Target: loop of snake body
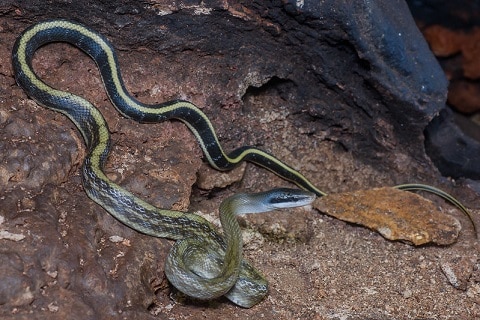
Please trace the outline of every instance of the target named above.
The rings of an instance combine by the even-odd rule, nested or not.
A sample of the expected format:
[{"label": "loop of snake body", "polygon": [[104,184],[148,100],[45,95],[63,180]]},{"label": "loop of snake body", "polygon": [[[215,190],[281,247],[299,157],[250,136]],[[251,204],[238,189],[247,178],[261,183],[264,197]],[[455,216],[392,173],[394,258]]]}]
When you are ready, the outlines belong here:
[{"label": "loop of snake body", "polygon": [[[26,29],[18,38],[13,48],[12,61],[17,83],[38,103],[48,108],[65,114],[75,125],[83,137],[87,148],[87,154],[82,167],[82,180],[84,188],[89,197],[126,225],[147,235],[178,240],[172,248],[166,263],[165,272],[170,282],[179,290],[190,296],[201,299],[212,299],[223,295],[242,307],[251,307],[263,299],[267,293],[267,282],[259,272],[242,258],[242,244],[240,230],[235,215],[270,211],[277,208],[302,206],[311,203],[317,195],[325,195],[298,172],[271,155],[255,147],[241,147],[228,154],[223,151],[210,121],[206,115],[192,103],[178,100],[152,105],[142,103],[133,98],[125,88],[120,72],[114,49],[106,38],[89,28],[78,23],[64,20],[52,20],[36,24]],[[244,160],[251,161],[272,171],[285,179],[293,182],[306,191],[293,189],[278,189],[256,194],[238,194],[226,199],[220,206],[220,216],[224,232],[223,236],[206,220],[195,214],[157,208],[146,202],[109,180],[103,171],[105,163],[110,151],[110,134],[106,121],[97,108],[85,99],[67,92],[56,90],[41,80],[34,72],[31,61],[34,54],[38,48],[52,42],[67,42],[77,47],[89,55],[97,65],[110,100],[121,114],[136,121],[153,123],[175,118],[186,124],[196,137],[210,164],[218,170],[229,170]]]},{"label": "loop of snake body", "polygon": [[[315,197],[326,195],[300,173],[270,154],[255,147],[243,146],[227,154],[222,148],[211,123],[207,116],[191,102],[178,100],[152,105],[142,103],[131,96],[125,88],[114,49],[104,36],[81,24],[65,20],[50,20],[30,26],[17,39],[13,48],[12,61],[17,83],[38,103],[48,108],[65,114],[77,127],[84,139],[87,149],[87,154],[82,167],[82,182],[87,195],[124,224],[147,235],[177,240],[167,259],[165,269],[167,277],[176,288],[190,296],[201,299],[211,299],[224,295],[233,302],[243,307],[250,307],[261,301],[267,293],[267,282],[259,272],[242,258],[242,244],[239,227],[235,216],[239,214],[264,212],[279,208],[303,206],[311,203]],[[52,42],[67,42],[79,48],[91,57],[98,66],[106,91],[112,103],[122,115],[140,122],[153,123],[174,119],[182,121],[195,135],[210,165],[219,170],[229,170],[243,161],[250,161],[271,171],[286,180],[294,183],[303,190],[289,189],[278,189],[256,194],[238,194],[224,200],[219,209],[224,235],[220,235],[209,222],[195,214],[158,208],[140,199],[108,179],[103,170],[105,163],[110,151],[110,133],[106,122],[99,110],[85,99],[67,92],[56,90],[42,81],[34,72],[31,62],[34,54],[38,48]],[[456,206],[468,216],[475,228],[471,214],[458,200],[441,190],[425,184],[402,184],[394,188],[411,191],[420,190],[438,195]]]}]

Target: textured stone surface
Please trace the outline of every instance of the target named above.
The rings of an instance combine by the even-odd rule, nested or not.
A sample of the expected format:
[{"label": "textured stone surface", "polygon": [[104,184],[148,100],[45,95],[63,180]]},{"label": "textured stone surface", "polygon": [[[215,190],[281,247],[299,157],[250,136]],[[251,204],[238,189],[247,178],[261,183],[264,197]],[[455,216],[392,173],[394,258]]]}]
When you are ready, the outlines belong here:
[{"label": "textured stone surface", "polygon": [[[475,280],[468,280],[466,292],[453,289],[438,265],[444,257],[468,255],[479,250],[471,231],[465,228],[455,246],[414,248],[386,241],[375,233],[314,212],[296,211],[247,220],[251,240],[246,244],[246,257],[265,274],[270,283],[270,296],[257,307],[244,311],[222,299],[206,303],[179,298],[164,279],[163,266],[170,243],[141,235],[120,224],[86,197],[77,174],[84,156],[83,142],[72,124],[62,116],[33,104],[15,84],[10,64],[11,48],[18,33],[36,20],[59,17],[80,21],[105,34],[119,50],[119,59],[127,87],[137,97],[148,104],[181,97],[196,103],[211,119],[226,150],[248,144],[263,148],[300,170],[327,193],[417,181],[439,184],[462,195],[464,190],[442,181],[423,151],[423,129],[433,116],[444,107],[446,82],[402,1],[358,1],[297,1],[254,1],[241,4],[235,1],[120,1],[84,2],[7,0],[0,3],[0,215],[5,219],[0,228],[9,234],[24,235],[21,241],[1,239],[2,279],[0,317],[6,319],[99,319],[193,319],[216,318],[328,319],[403,318],[474,318],[480,314]],[[119,184],[160,207],[203,212],[214,216],[221,200],[237,191],[256,191],[289,184],[262,169],[247,165],[242,179],[234,178],[230,187],[201,190],[195,186],[202,161],[197,142],[180,122],[145,125],[121,118],[109,104],[94,63],[79,51],[64,44],[43,47],[34,59],[35,71],[52,85],[82,95],[100,108],[111,129],[115,147],[107,165],[107,174]]]},{"label": "textured stone surface", "polygon": [[[444,176],[448,176],[454,178],[467,178],[475,180],[480,180],[480,140],[477,140],[460,128],[451,111],[445,110],[429,124],[426,130],[426,136],[425,147],[432,160]],[[464,129],[467,126],[463,125]]]},{"label": "textured stone surface", "polygon": [[[422,0],[423,1],[409,1],[417,22],[425,36],[432,50],[438,58],[449,80],[448,103],[451,108],[464,115],[455,115],[451,112],[443,111],[432,122],[426,129],[426,149],[427,153],[443,175],[457,179],[462,178],[478,180],[480,176],[480,164],[478,156],[480,149],[480,128],[478,120],[478,113],[480,109],[480,86],[477,81],[480,76],[480,66],[478,42],[480,38],[478,3],[469,1],[457,1],[459,2]],[[435,15],[431,11],[435,9]]]},{"label": "textured stone surface", "polygon": [[458,220],[440,211],[432,202],[413,193],[391,188],[376,188],[368,190],[362,190],[349,193],[331,194],[316,200],[314,207],[322,212],[342,220],[365,226],[377,231],[386,238],[392,240],[399,240],[418,245],[433,243],[440,245],[452,244],[457,240],[461,227]]},{"label": "textured stone surface", "polygon": [[441,262],[440,266],[447,279],[454,288],[461,290],[466,290],[470,279],[472,276],[474,268],[476,261],[470,257],[458,257],[458,256]]}]

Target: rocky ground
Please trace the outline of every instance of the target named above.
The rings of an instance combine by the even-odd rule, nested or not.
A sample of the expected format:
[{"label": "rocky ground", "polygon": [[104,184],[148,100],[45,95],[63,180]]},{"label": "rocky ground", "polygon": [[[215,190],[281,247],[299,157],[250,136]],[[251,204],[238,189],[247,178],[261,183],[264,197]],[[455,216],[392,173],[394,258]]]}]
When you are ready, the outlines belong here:
[{"label": "rocky ground", "polygon": [[[245,241],[245,257],[265,275],[270,285],[269,295],[262,303],[250,309],[242,309],[222,298],[212,302],[198,302],[181,296],[167,283],[162,267],[172,242],[142,235],[122,225],[88,198],[82,188],[79,172],[85,153],[83,142],[75,127],[62,115],[38,106],[15,83],[10,63],[11,49],[18,34],[33,22],[53,15],[22,18],[35,11],[6,3],[0,19],[0,316],[4,319],[260,319],[480,319],[480,278],[479,245],[469,220],[461,212],[442,200],[426,195],[440,211],[457,219],[462,227],[456,243],[444,246],[429,244],[416,247],[406,243],[387,240],[375,231],[329,217],[313,207],[246,217],[241,220]],[[267,35],[265,45],[274,45],[276,39],[284,39],[282,24],[255,13],[258,8],[229,5],[215,21],[242,21],[258,27],[229,49],[212,54],[210,46],[231,36],[222,36],[219,28],[209,41],[186,36],[191,47],[183,46],[180,35],[168,36],[175,29],[170,23],[175,20],[182,26],[186,16],[208,20],[213,14],[201,6],[178,9],[164,18],[156,30],[163,40],[145,38],[140,45],[129,47],[127,37],[111,38],[119,50],[119,58],[127,89],[144,102],[151,103],[180,98],[191,100],[209,114],[227,151],[245,144],[260,146],[300,170],[325,192],[336,193],[419,181],[438,186],[453,194],[469,208],[476,224],[480,225],[477,187],[474,181],[463,179],[454,181],[443,178],[424,154],[420,128],[428,123],[428,116],[407,124],[415,129],[406,141],[387,111],[369,114],[365,119],[373,119],[369,128],[358,115],[373,112],[366,107],[378,99],[377,110],[384,110],[385,102],[377,95],[356,96],[349,82],[323,85],[310,66],[285,67],[287,60],[304,59],[283,45],[273,50],[253,49],[256,37]],[[221,176],[205,164],[195,138],[182,123],[140,124],[122,117],[110,105],[94,63],[78,50],[64,44],[53,44],[39,50],[34,61],[35,70],[46,82],[84,97],[99,107],[109,124],[114,146],[105,171],[110,178],[147,201],[160,207],[200,213],[215,223],[219,204],[227,196],[240,191],[258,191],[288,184],[265,170],[250,164],[227,176]],[[135,15],[132,11],[116,20],[125,22]],[[120,22],[112,29],[108,33],[121,32]],[[212,177],[221,182],[218,186],[205,180]],[[397,93],[393,93],[384,99],[397,100]],[[201,30],[202,20],[192,28]],[[303,34],[291,34],[297,41]],[[348,111],[354,106],[364,111]],[[92,18],[92,24],[103,24]]]}]

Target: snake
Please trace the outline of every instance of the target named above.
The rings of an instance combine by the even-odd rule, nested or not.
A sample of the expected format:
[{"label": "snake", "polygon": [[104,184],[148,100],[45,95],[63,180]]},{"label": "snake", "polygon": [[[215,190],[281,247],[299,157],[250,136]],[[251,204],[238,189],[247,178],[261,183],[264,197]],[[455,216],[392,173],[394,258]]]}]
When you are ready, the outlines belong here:
[{"label": "snake", "polygon": [[[268,292],[268,285],[264,276],[242,257],[242,246],[240,228],[235,218],[237,214],[266,212],[277,208],[303,206],[311,203],[315,197],[325,195],[300,173],[268,153],[254,147],[241,147],[227,154],[222,148],[210,120],[199,108],[189,101],[178,100],[152,105],[142,103],[131,96],[126,89],[121,76],[115,51],[109,41],[102,35],[79,23],[65,20],[49,20],[29,26],[17,39],[12,50],[12,63],[16,80],[26,93],[40,105],[66,115],[75,125],[83,137],[87,150],[81,171],[83,187],[88,196],[118,220],[134,230],[152,236],[177,240],[170,252],[165,264],[165,274],[174,287],[187,295],[197,299],[208,300],[223,296],[242,307],[249,308],[261,301]],[[103,171],[111,146],[111,136],[106,121],[98,109],[88,101],[71,93],[54,89],[39,78],[32,67],[32,59],[38,48],[52,42],[67,42],[82,50],[94,60],[99,69],[107,93],[112,103],[123,116],[144,123],[156,123],[171,119],[181,120],[193,132],[211,166],[219,170],[230,170],[244,160],[249,161],[266,168],[283,178],[296,184],[302,189],[277,188],[264,193],[248,194],[241,193],[228,198],[221,203],[219,210],[224,234],[220,234],[210,222],[196,214],[158,208],[141,199],[110,180]]]},{"label": "snake", "polygon": [[[12,63],[17,84],[38,104],[66,115],[75,125],[84,139],[87,152],[81,171],[83,187],[89,198],[101,206],[114,217],[132,229],[151,236],[176,240],[170,251],[165,263],[165,274],[174,287],[189,296],[199,299],[207,300],[224,296],[241,307],[250,308],[264,299],[268,292],[268,283],[261,273],[242,257],[242,240],[236,216],[240,214],[266,212],[277,209],[308,205],[317,197],[326,195],[303,175],[271,154],[253,146],[244,146],[227,153],[222,148],[213,126],[206,114],[191,102],[184,100],[176,100],[155,104],[145,104],[134,98],[126,89],[120,72],[118,60],[112,45],[103,35],[80,23],[61,19],[38,22],[25,29],[17,39],[12,49]],[[249,161],[274,173],[285,180],[297,185],[300,189],[277,188],[266,192],[250,194],[242,193],[234,195],[224,200],[219,207],[223,235],[210,222],[196,214],[155,207],[116,184],[107,177],[103,170],[111,148],[111,139],[107,123],[98,109],[88,101],[71,93],[55,89],[39,79],[32,66],[32,58],[39,47],[53,42],[66,42],[80,49],[93,59],[98,68],[109,99],[121,115],[142,123],[156,123],[172,119],[182,121],[195,136],[209,164],[218,171],[230,170],[243,161]],[[476,227],[469,212],[460,202],[442,190],[427,185],[414,183],[398,185],[397,189],[411,191],[421,190],[433,193],[449,201],[465,213]]]}]

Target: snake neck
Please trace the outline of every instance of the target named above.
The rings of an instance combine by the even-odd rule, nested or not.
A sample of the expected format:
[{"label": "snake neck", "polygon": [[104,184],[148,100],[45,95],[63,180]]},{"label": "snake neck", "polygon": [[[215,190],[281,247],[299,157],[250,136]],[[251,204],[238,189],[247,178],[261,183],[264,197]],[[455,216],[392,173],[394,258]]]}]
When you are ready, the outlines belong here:
[{"label": "snake neck", "polygon": [[235,195],[228,198],[221,203],[219,208],[221,225],[223,229],[223,233],[226,245],[225,256],[223,271],[225,274],[233,270],[235,271],[235,276],[238,277],[238,273],[242,259],[243,245],[241,230],[237,219],[237,215],[242,208],[243,203],[242,199],[239,195]]}]

